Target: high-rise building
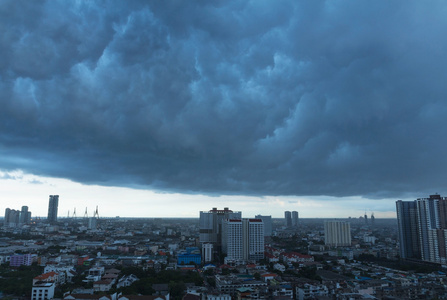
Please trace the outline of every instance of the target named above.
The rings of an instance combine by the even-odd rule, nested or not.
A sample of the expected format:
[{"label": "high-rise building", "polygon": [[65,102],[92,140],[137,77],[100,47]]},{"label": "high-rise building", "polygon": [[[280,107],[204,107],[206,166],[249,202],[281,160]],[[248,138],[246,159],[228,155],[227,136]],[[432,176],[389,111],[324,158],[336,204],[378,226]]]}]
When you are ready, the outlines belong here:
[{"label": "high-rise building", "polygon": [[334,220],[336,221],[325,221],[324,223],[325,241],[325,245],[338,247],[339,246],[351,246],[351,238],[350,223],[348,222],[340,221]]},{"label": "high-rise building", "polygon": [[221,251],[222,235],[222,225],[224,220],[231,219],[241,219],[241,212],[234,212],[225,207],[223,210],[219,210],[216,208],[211,209],[213,210],[207,211],[200,211],[199,230],[199,237],[200,243],[210,243],[214,244],[214,248],[217,252]]},{"label": "high-rise building", "polygon": [[292,221],[292,225],[293,227],[297,227],[299,223],[299,215],[297,211],[292,211],[291,215]]},{"label": "high-rise building", "polygon": [[398,200],[396,203],[397,218],[399,239],[400,245],[400,257],[404,259],[411,258],[416,259],[420,259],[421,257],[420,243],[419,238],[418,227],[417,210],[416,201],[406,201]]},{"label": "high-rise building", "polygon": [[16,227],[19,225],[20,219],[20,211],[18,210],[7,208],[5,209],[5,213],[4,226],[7,227]]},{"label": "high-rise building", "polygon": [[227,254],[227,260],[234,261],[238,261],[259,260],[264,258],[264,225],[262,219],[229,219],[224,221],[222,241],[222,251]]},{"label": "high-rise building", "polygon": [[16,227],[20,222],[20,211],[18,210],[13,210],[15,209],[11,210],[10,221],[10,223],[14,223]]},{"label": "high-rise building", "polygon": [[429,229],[439,229],[440,227],[438,213],[439,215],[439,203],[440,197],[432,197],[435,196],[440,196],[438,195],[431,195],[430,198],[422,198],[416,200],[417,212],[418,230],[421,248],[421,256],[422,260],[430,261],[430,236]]},{"label": "high-rise building", "polygon": [[285,220],[285,226],[287,227],[291,227],[292,225],[292,216],[290,211],[286,211],[284,212]]},{"label": "high-rise building", "polygon": [[243,248],[242,231],[242,219],[229,219],[224,221],[223,225],[222,248],[222,252],[227,254],[227,259],[232,260],[243,260],[243,253],[242,246]]},{"label": "high-rise building", "polygon": [[419,259],[436,263],[447,263],[447,243],[446,239],[447,233],[447,198],[436,194],[428,196],[430,198],[422,198],[412,201],[407,201],[397,200],[396,205],[398,223],[400,250],[401,258]]},{"label": "high-rise building", "polygon": [[49,198],[48,215],[47,219],[49,223],[53,223],[57,222],[58,205],[59,199],[59,195],[50,195]]},{"label": "high-rise building", "polygon": [[264,225],[262,219],[242,219],[243,231],[243,254],[244,260],[254,260],[258,261],[264,258]]},{"label": "high-rise building", "polygon": [[13,209],[7,208],[5,209],[4,226],[7,227],[16,227],[25,224],[29,224],[31,219],[31,212],[28,211],[28,207],[23,205],[21,211]]},{"label": "high-rise building", "polygon": [[4,221],[4,225],[6,228],[9,224],[9,221],[11,210],[10,208],[6,208],[5,211]]},{"label": "high-rise building", "polygon": [[25,224],[27,224],[31,221],[29,220],[28,219],[28,206],[22,206],[20,216],[20,223]]},{"label": "high-rise building", "polygon": [[256,214],[255,219],[260,219],[263,221],[264,225],[264,236],[268,237],[272,236],[272,218],[271,216],[267,216],[257,215]]}]

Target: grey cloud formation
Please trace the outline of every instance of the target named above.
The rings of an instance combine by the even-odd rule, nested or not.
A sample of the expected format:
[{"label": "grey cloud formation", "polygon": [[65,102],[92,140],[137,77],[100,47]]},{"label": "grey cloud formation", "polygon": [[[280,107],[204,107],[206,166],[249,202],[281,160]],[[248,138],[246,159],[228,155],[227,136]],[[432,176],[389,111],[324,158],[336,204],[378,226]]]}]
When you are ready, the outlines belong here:
[{"label": "grey cloud formation", "polygon": [[445,191],[447,175],[447,126],[444,120],[447,112],[447,5],[441,1],[433,1],[428,5],[419,1],[95,1],[10,1],[0,2],[0,170],[20,169],[35,174],[68,178],[85,184],[118,185],[188,193],[262,195],[313,195],[381,197],[399,196],[411,192],[422,194]]}]

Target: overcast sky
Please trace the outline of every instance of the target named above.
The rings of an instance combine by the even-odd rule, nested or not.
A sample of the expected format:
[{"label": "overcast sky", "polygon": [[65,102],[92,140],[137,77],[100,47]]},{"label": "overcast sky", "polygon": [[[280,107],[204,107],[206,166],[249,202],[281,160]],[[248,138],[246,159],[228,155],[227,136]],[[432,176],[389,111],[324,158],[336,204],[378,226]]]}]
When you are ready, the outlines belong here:
[{"label": "overcast sky", "polygon": [[191,211],[188,215],[199,216],[197,211],[223,205],[240,210],[281,216],[283,210],[308,210],[309,218],[333,213],[332,207],[343,207],[352,214],[375,208],[385,216],[394,214],[394,200],[414,199],[446,191],[447,173],[446,147],[447,143],[447,4],[443,1],[197,1],[5,1],[0,1],[0,185],[9,191],[1,194],[1,209],[29,204],[31,210],[45,216],[49,194],[60,194],[61,208],[84,210],[85,205],[78,199],[87,197],[92,211],[96,200],[111,215],[141,215],[143,210],[150,216],[172,216]]}]

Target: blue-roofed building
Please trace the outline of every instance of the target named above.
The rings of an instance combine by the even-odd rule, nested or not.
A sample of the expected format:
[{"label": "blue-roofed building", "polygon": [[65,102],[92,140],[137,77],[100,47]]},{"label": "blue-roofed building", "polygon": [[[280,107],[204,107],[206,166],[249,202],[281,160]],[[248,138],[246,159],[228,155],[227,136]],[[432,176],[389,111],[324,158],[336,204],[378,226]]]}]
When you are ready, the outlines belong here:
[{"label": "blue-roofed building", "polygon": [[195,247],[187,247],[186,250],[180,251],[178,254],[177,260],[177,264],[181,265],[184,264],[198,264],[198,266],[201,262],[201,254],[199,248]]}]

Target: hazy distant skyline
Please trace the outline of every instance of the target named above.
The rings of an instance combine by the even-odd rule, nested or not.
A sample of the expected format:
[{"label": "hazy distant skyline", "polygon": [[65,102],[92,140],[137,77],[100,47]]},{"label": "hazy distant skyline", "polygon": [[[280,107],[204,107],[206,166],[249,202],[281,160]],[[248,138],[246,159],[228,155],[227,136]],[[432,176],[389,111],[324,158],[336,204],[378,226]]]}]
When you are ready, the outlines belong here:
[{"label": "hazy distant skyline", "polygon": [[283,210],[297,210],[303,218],[334,215],[358,217],[366,210],[380,216],[395,216],[394,200],[412,199],[445,192],[447,165],[444,152],[447,130],[444,120],[447,111],[446,60],[447,4],[442,1],[423,2],[419,1],[33,1],[9,0],[0,2],[0,165],[1,209],[23,205],[26,198],[34,215],[46,211],[49,194],[60,194],[60,216],[76,207],[78,216],[89,206],[92,211],[97,204],[108,215],[139,216],[144,213],[153,216],[192,215],[194,211],[226,206],[238,210],[281,217]]}]

